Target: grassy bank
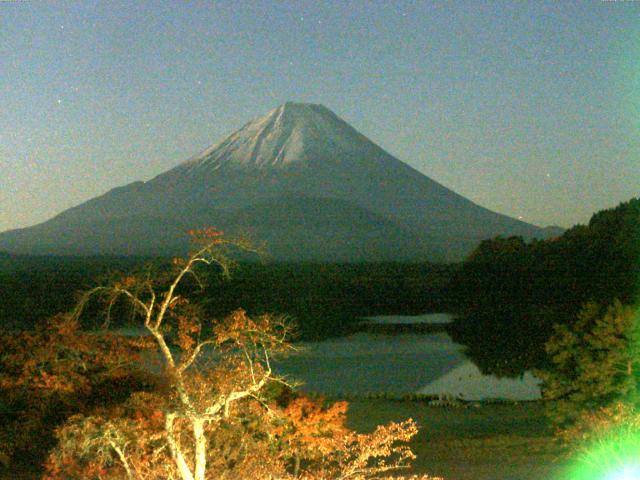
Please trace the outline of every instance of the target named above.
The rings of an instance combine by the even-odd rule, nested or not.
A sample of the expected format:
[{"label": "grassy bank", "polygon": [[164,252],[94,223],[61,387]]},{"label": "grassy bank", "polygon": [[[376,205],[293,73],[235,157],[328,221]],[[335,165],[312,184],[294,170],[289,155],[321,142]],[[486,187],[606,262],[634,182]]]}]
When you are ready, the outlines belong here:
[{"label": "grassy bank", "polygon": [[410,444],[417,457],[413,467],[413,473],[427,473],[441,476],[449,480],[523,480],[558,479],[562,470],[562,453],[554,442],[544,417],[542,402],[525,402],[514,404],[491,404],[461,408],[434,407],[422,402],[365,399],[361,400],[351,400],[348,417],[350,427],[362,432],[372,431],[376,425],[413,417],[419,425],[420,431]]}]

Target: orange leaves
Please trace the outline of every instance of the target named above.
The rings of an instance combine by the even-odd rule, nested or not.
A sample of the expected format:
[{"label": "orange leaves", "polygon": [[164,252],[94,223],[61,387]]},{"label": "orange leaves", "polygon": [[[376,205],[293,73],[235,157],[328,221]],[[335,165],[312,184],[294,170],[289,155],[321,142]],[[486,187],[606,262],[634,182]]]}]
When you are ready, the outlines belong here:
[{"label": "orange leaves", "polygon": [[221,238],[224,234],[223,231],[217,229],[213,227],[204,227],[206,228],[192,229],[188,230],[187,233],[191,238],[194,243],[201,244],[210,244],[221,243]]},{"label": "orange leaves", "polygon": [[187,263],[185,259],[178,257],[174,257],[172,260],[172,264],[180,268],[184,267],[186,264]]},{"label": "orange leaves", "polygon": [[56,335],[66,337],[70,337],[76,334],[80,327],[79,322],[75,319],[63,314],[60,314],[55,316],[48,320],[47,326],[50,331]]},{"label": "orange leaves", "polygon": [[213,332],[216,343],[220,348],[226,345],[231,348],[238,348],[253,352],[264,352],[265,349],[271,353],[282,352],[290,349],[286,333],[290,330],[284,318],[268,315],[263,315],[256,317],[251,317],[241,308],[232,313],[220,323],[214,326]]},{"label": "orange leaves", "polygon": [[166,408],[164,399],[153,393],[134,393],[124,404],[97,410],[85,415],[73,415],[60,427],[56,430],[57,446],[50,454],[46,466],[47,474],[44,478],[51,480],[65,480],[71,478],[94,479],[105,479],[144,478],[153,479],[172,477],[171,461],[164,445],[164,414],[161,408]]},{"label": "orange leaves", "polygon": [[2,350],[0,357],[0,385],[4,388],[38,389],[43,394],[68,394],[85,392],[92,380],[98,379],[115,372],[113,368],[127,361],[134,364],[138,359],[137,351],[143,342],[139,339],[126,339],[105,335],[96,335],[80,331],[77,321],[62,315],[52,318],[39,332],[26,332],[3,336],[0,342]]},{"label": "orange leaves", "polygon": [[[127,338],[93,334],[81,331],[77,321],[64,314],[51,319],[37,331],[8,334],[0,337],[0,386],[4,400],[10,400],[17,410],[5,418],[1,426],[0,439],[7,436],[13,440],[8,448],[0,447],[8,458],[15,449],[37,449],[41,441],[33,441],[50,435],[55,424],[48,423],[46,419],[61,418],[82,410],[99,395],[101,401],[122,392],[114,392],[113,387],[107,390],[108,395],[100,395],[105,391],[102,385],[110,382],[114,385],[120,385],[121,376],[125,374],[131,375],[135,363],[138,359],[138,347],[131,344]],[[73,475],[65,478],[93,478]]]},{"label": "orange leaves", "polygon": [[239,309],[230,314],[223,322],[214,327],[214,335],[218,344],[222,344],[228,341],[240,344],[244,343],[245,337],[252,331],[257,331],[257,326],[253,320],[247,315],[245,310]]},{"label": "orange leaves", "polygon": [[113,287],[116,289],[129,289],[136,285],[139,281],[139,280],[136,276],[128,275],[129,276],[124,276],[121,280],[114,282]]},{"label": "orange leaves", "polygon": [[289,431],[284,425],[277,430],[288,441],[299,445],[303,448],[316,451],[322,454],[328,453],[340,446],[345,436],[350,432],[346,427],[346,414],[348,406],[347,402],[336,402],[329,406],[323,406],[323,400],[314,401],[305,396],[300,396],[289,403],[283,413],[288,422]]},{"label": "orange leaves", "polygon": [[171,301],[168,306],[169,310],[174,310],[178,307],[189,304],[189,300],[187,298],[180,296],[175,296]]},{"label": "orange leaves", "polygon": [[380,478],[387,473],[407,467],[411,461],[415,459],[415,455],[406,443],[417,433],[417,427],[412,418],[400,423],[393,422],[383,426],[378,426],[372,434],[359,434],[352,432],[345,436],[344,442],[339,451],[333,472],[340,472],[340,477],[358,480],[368,478]]},{"label": "orange leaves", "polygon": [[124,287],[129,288],[134,285],[138,282],[138,279],[134,276],[127,276],[123,278],[122,283]]},{"label": "orange leaves", "polygon": [[[54,319],[45,331],[22,335],[7,348],[0,343],[0,367],[0,384],[18,390],[37,406],[48,392],[75,403],[82,394],[86,401],[64,411],[66,422],[55,432],[58,443],[48,460],[46,479],[84,478],[93,480],[146,479],[280,478],[286,480],[341,478],[361,480],[402,467],[414,455],[405,443],[417,432],[412,421],[380,427],[370,434],[359,434],[346,428],[347,402],[339,402],[329,405],[303,397],[294,398],[284,409],[274,404],[274,385],[287,384],[271,370],[271,356],[292,348],[288,342],[290,330],[285,318],[267,315],[251,317],[241,308],[206,330],[210,337],[203,335],[201,310],[184,297],[191,289],[180,282],[189,277],[201,287],[196,268],[214,265],[224,274],[229,268],[225,247],[245,248],[245,243],[223,241],[221,231],[207,227],[188,232],[195,241],[205,244],[187,260],[173,259],[173,268],[163,268],[160,278],[151,275],[150,270],[141,276],[127,275],[111,287],[98,287],[85,294],[85,304],[92,295],[103,296],[108,310],[121,308],[118,299],[130,302],[150,335],[131,339],[104,334],[91,335],[81,331],[77,322],[65,317]],[[154,348],[165,365],[154,379],[150,379],[148,358],[140,359],[140,350]],[[79,317],[84,303],[73,311]],[[135,369],[143,365],[148,369],[145,373]],[[206,347],[216,351],[204,353]]]},{"label": "orange leaves", "polygon": [[201,332],[201,324],[194,319],[180,314],[177,318],[178,324],[177,343],[183,351],[188,352],[192,350],[196,342],[195,336]]},{"label": "orange leaves", "polygon": [[291,401],[282,411],[284,422],[275,429],[274,434],[288,445],[290,455],[296,459],[296,464],[301,468],[300,477],[309,480],[323,478],[350,478],[356,480],[372,478],[381,478],[388,473],[404,467],[416,457],[406,443],[418,432],[414,420],[380,426],[371,434],[360,434],[347,428],[346,423],[347,402],[337,402],[326,407],[322,399],[313,400],[303,395]]},{"label": "orange leaves", "polygon": [[42,370],[34,379],[31,388],[43,390],[49,393],[54,391],[62,393],[72,393],[79,387],[78,382],[74,383],[68,376],[52,375]]}]

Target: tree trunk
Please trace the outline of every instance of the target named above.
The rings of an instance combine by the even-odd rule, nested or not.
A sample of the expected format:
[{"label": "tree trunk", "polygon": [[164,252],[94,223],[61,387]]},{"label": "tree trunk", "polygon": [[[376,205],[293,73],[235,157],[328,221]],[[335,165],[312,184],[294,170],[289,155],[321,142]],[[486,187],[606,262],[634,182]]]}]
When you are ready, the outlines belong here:
[{"label": "tree trunk", "polygon": [[173,423],[175,416],[175,414],[168,413],[166,417],[165,428],[167,435],[167,439],[172,457],[179,471],[182,480],[194,480],[194,477],[181,451],[179,443],[174,436]]},{"label": "tree trunk", "polygon": [[206,468],[206,459],[207,441],[204,432],[204,426],[205,420],[197,418],[198,419],[191,419],[192,423],[195,445],[195,480],[205,480]]}]

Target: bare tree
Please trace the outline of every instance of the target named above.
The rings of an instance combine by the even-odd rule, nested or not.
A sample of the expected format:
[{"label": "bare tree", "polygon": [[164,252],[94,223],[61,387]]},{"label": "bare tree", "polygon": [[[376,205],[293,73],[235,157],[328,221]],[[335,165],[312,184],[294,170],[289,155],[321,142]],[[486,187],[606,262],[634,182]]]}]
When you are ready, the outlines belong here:
[{"label": "bare tree", "polygon": [[[142,320],[144,328],[153,339],[160,356],[172,401],[164,414],[164,434],[171,458],[182,480],[205,480],[207,468],[207,430],[229,416],[234,404],[247,398],[262,402],[261,393],[270,382],[285,382],[273,373],[270,357],[277,352],[284,352],[290,348],[287,341],[290,330],[283,318],[267,316],[252,319],[242,310],[236,311],[224,321],[210,327],[209,335],[204,334],[202,324],[187,299],[179,293],[181,283],[189,276],[202,284],[197,270],[199,266],[217,266],[223,275],[228,275],[230,262],[226,252],[230,247],[246,251],[252,249],[246,242],[225,240],[214,228],[190,232],[200,246],[186,260],[174,258],[172,279],[159,291],[157,278],[128,276],[110,285],[97,287],[85,293],[72,314],[78,318],[89,300],[97,296],[106,301],[108,313],[120,298],[129,302]],[[114,446],[115,427],[110,423],[107,438],[123,464],[129,478],[136,478],[121,446]],[[207,347],[219,358],[219,368],[193,369]],[[184,429],[175,427],[177,421],[189,423],[190,437],[185,436]],[[169,336],[179,348],[172,348]]]}]

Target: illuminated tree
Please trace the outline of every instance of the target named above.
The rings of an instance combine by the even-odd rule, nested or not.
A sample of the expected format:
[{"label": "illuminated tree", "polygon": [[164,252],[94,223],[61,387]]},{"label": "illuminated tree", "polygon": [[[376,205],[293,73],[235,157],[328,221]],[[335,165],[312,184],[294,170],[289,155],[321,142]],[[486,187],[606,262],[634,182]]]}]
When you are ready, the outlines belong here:
[{"label": "illuminated tree", "polygon": [[126,276],[110,285],[98,287],[86,293],[71,316],[76,322],[91,299],[100,298],[110,313],[122,298],[132,306],[146,333],[145,341],[153,346],[140,360],[148,370],[157,369],[150,354],[154,352],[161,363],[155,389],[133,393],[122,403],[92,409],[70,417],[56,432],[58,443],[48,458],[45,479],[83,478],[88,479],[160,479],[201,480],[217,478],[328,478],[359,479],[374,478],[406,465],[414,456],[405,443],[418,431],[412,421],[380,427],[370,435],[356,434],[345,427],[345,404],[326,407],[310,401],[296,400],[283,409],[275,401],[277,391],[288,384],[272,371],[272,356],[285,353],[292,348],[288,342],[291,330],[284,318],[265,315],[252,319],[244,310],[237,310],[220,322],[206,323],[201,312],[187,297],[184,284],[189,277],[199,285],[198,266],[218,267],[224,276],[229,272],[229,261],[225,251],[231,248],[248,249],[245,243],[227,241],[217,230],[208,229],[191,232],[199,246],[187,260],[175,259],[171,270],[165,277],[150,275]]}]

